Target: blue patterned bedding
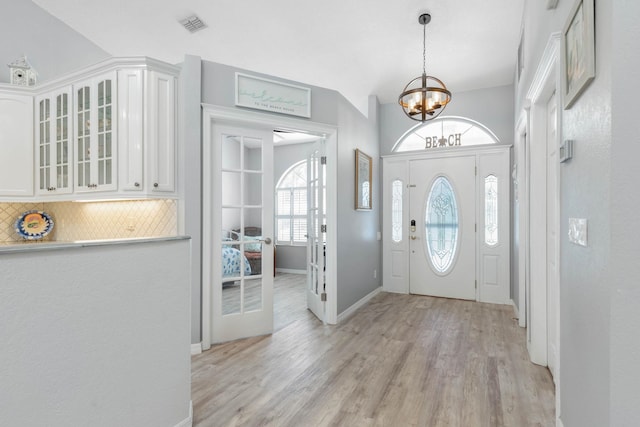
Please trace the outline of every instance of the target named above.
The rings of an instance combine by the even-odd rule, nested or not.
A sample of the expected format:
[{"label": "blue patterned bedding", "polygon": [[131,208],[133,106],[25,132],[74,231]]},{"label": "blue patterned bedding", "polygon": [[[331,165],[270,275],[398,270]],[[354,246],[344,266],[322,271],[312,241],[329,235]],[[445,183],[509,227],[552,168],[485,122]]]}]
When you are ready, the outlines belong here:
[{"label": "blue patterned bedding", "polygon": [[239,277],[240,275],[241,261],[244,265],[244,276],[251,275],[251,267],[246,257],[237,249],[227,246],[223,246],[222,251],[222,257],[223,277]]}]

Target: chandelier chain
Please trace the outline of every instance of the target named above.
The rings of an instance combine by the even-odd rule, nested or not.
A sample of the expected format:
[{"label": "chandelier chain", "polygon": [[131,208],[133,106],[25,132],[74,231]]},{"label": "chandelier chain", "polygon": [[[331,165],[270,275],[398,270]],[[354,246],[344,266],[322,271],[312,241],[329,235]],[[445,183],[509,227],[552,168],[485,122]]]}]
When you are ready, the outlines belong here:
[{"label": "chandelier chain", "polygon": [[426,74],[426,24],[427,23],[423,24],[423,74],[427,75]]}]

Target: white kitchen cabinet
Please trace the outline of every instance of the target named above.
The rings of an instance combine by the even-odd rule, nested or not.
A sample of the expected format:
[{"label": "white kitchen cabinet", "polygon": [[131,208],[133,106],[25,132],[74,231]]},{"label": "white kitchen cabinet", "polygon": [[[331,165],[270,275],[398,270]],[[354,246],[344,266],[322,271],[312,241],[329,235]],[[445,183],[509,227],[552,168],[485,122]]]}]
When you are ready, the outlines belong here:
[{"label": "white kitchen cabinet", "polygon": [[171,75],[156,71],[148,71],[147,97],[148,115],[147,129],[148,165],[150,189],[152,193],[175,193],[176,171],[176,77]]},{"label": "white kitchen cabinet", "polygon": [[18,88],[0,84],[0,200],[12,200],[51,201],[177,197],[177,78],[180,68],[149,58],[113,58],[88,68],[33,88]]},{"label": "white kitchen cabinet", "polygon": [[0,198],[7,200],[24,198],[33,196],[34,192],[33,119],[33,95],[29,93],[21,93],[14,89],[0,89]]},{"label": "white kitchen cabinet", "polygon": [[70,194],[73,188],[72,137],[73,130],[72,125],[72,89],[68,87],[36,97],[35,138],[35,165],[36,195],[49,195]]},{"label": "white kitchen cabinet", "polygon": [[145,134],[144,129],[144,69],[139,68],[135,69],[124,69],[118,71],[118,118],[119,126],[118,141],[120,158],[119,159],[119,176],[120,190],[124,192],[136,192],[141,193],[144,189],[145,184],[144,173],[144,156],[145,152],[144,143]]},{"label": "white kitchen cabinet", "polygon": [[122,192],[147,194],[169,195],[175,192],[176,160],[176,76],[155,70],[129,69],[118,70],[118,141],[120,157],[119,187]]},{"label": "white kitchen cabinet", "polygon": [[74,192],[81,193],[117,190],[117,144],[116,140],[117,130],[116,113],[116,71],[91,78],[73,85],[74,101]]}]

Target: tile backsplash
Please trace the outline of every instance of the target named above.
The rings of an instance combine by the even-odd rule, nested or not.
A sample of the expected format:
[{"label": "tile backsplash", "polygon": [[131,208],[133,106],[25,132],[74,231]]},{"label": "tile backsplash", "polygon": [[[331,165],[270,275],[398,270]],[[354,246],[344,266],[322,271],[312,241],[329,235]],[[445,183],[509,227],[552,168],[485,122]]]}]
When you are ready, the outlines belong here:
[{"label": "tile backsplash", "polygon": [[52,218],[54,222],[54,227],[51,233],[42,240],[47,241],[97,240],[104,239],[144,237],[161,237],[177,235],[178,226],[177,215],[177,200],[135,200],[133,201],[81,202],[19,203],[8,203],[0,202],[0,243],[24,242],[14,229],[15,222],[22,213],[29,210],[39,210],[47,212]]}]

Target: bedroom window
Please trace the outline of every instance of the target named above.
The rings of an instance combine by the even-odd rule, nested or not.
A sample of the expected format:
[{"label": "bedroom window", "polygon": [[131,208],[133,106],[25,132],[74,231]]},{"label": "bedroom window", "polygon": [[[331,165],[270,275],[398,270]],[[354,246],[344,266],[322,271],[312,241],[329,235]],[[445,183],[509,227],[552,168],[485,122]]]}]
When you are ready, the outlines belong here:
[{"label": "bedroom window", "polygon": [[281,177],[276,187],[276,227],[277,243],[293,245],[300,244],[306,244],[307,224],[307,161],[303,160],[290,167]]},{"label": "bedroom window", "polygon": [[[308,216],[307,193],[308,184],[307,169],[307,160],[302,160],[293,165],[283,173],[276,186],[275,193],[276,197],[275,206],[275,224],[277,240],[277,244],[292,245],[306,245],[307,241],[307,220]],[[323,206],[326,207],[326,173],[323,176],[323,189],[322,193],[323,201]],[[326,210],[322,216],[322,224],[325,223]]]}]

